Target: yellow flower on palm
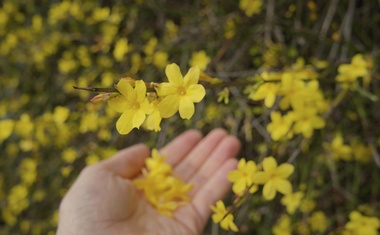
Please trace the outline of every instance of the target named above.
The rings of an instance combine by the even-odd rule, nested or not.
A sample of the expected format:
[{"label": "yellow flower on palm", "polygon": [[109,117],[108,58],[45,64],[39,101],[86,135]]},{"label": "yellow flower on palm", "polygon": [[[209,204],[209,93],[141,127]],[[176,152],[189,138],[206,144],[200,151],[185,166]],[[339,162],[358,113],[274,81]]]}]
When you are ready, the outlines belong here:
[{"label": "yellow flower on palm", "polygon": [[158,108],[163,118],[167,118],[172,116],[179,110],[180,117],[184,119],[189,119],[193,116],[194,112],[194,103],[197,103],[201,101],[205,95],[205,90],[203,86],[198,83],[200,71],[198,67],[192,67],[184,77],[182,75],[180,69],[177,65],[173,63],[168,65],[165,71],[169,81],[167,84],[167,82],[161,83],[157,90],[158,96],[163,97],[161,101],[158,105]]},{"label": "yellow flower on palm", "polygon": [[238,229],[234,222],[233,221],[234,218],[232,214],[229,213],[224,204],[223,201],[219,200],[218,202],[217,200],[216,206],[211,206],[211,210],[215,213],[212,215],[212,219],[214,223],[220,223],[220,226],[225,230],[231,230],[237,233]]},{"label": "yellow flower on palm", "polygon": [[135,88],[133,88],[129,81],[122,79],[116,84],[116,89],[122,94],[114,98],[112,98],[108,101],[108,105],[117,112],[122,113],[116,124],[116,128],[120,134],[127,134],[134,128],[139,128],[142,124],[146,118],[146,113],[149,107],[149,103],[146,97],[146,86],[144,82],[140,80],[135,82]]},{"label": "yellow flower on palm", "polygon": [[256,173],[255,176],[254,183],[260,184],[264,184],[263,191],[263,195],[266,200],[270,200],[274,199],[277,191],[285,195],[286,195],[292,192],[292,184],[286,179],[294,172],[294,166],[288,163],[284,163],[278,166],[276,160],[272,157],[268,157],[263,160],[262,166],[264,171]]}]

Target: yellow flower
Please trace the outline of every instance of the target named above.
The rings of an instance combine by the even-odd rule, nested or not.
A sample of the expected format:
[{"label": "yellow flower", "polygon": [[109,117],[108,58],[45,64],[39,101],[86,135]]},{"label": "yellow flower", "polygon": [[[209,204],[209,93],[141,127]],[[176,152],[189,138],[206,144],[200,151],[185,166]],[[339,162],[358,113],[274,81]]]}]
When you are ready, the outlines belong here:
[{"label": "yellow flower", "polygon": [[171,173],[172,169],[172,167],[167,163],[166,162],[166,157],[165,155],[161,155],[159,154],[157,149],[153,149],[152,151],[151,158],[147,158],[146,160],[146,164],[147,168],[150,172],[150,174],[167,174]]},{"label": "yellow flower", "polygon": [[156,208],[157,212],[163,215],[171,217],[174,210],[186,202],[190,200],[189,196],[187,194],[192,188],[193,184],[186,184],[173,174],[173,169],[166,161],[166,157],[159,154],[157,150],[153,148],[151,157],[146,159],[145,161],[147,168],[142,170],[144,177],[136,179],[133,183],[137,187],[143,191],[146,198],[149,203]]},{"label": "yellow flower", "polygon": [[345,232],[347,232],[347,234],[356,235],[360,235],[364,234],[369,235],[378,235],[377,231],[380,227],[380,221],[379,219],[375,217],[371,217],[363,216],[359,211],[354,211],[350,213],[349,218],[350,216],[350,220],[345,226]]},{"label": "yellow flower", "polygon": [[303,197],[304,197],[304,193],[300,191],[298,192],[297,192],[285,195],[281,200],[281,204],[286,206],[286,209],[289,214],[294,214],[294,213],[299,206]]},{"label": "yellow flower", "polygon": [[283,116],[282,117],[280,112],[272,111],[270,115],[272,122],[267,125],[267,129],[270,134],[271,134],[271,138],[275,141],[282,139],[280,138],[286,137],[290,138],[292,137],[292,133],[290,130],[293,124],[294,120],[293,112],[289,112],[285,115]]},{"label": "yellow flower", "polygon": [[12,133],[15,123],[14,121],[10,119],[5,119],[7,120],[1,120],[0,123],[0,131],[1,129],[0,136],[0,142],[1,142],[9,137]]},{"label": "yellow flower", "polygon": [[325,121],[319,116],[318,116],[316,107],[312,107],[308,106],[308,107],[303,106],[301,107],[294,107],[294,110],[295,124],[293,129],[296,134],[302,133],[305,138],[309,138],[312,136],[314,129],[320,129],[324,127],[325,125]]},{"label": "yellow flower", "polygon": [[368,75],[369,71],[367,66],[367,62],[364,58],[362,54],[356,54],[352,59],[350,64],[343,64],[338,67],[338,69],[339,75],[335,79],[339,82],[352,82],[356,81],[358,77],[364,77]]},{"label": "yellow flower", "polygon": [[276,224],[272,229],[272,231],[274,235],[291,235],[291,219],[286,215],[282,215],[280,219],[278,220]]},{"label": "yellow flower", "polygon": [[237,169],[232,171],[228,173],[228,178],[233,184],[233,185],[232,189],[235,194],[242,194],[246,189],[250,187],[249,193],[255,193],[258,189],[257,185],[253,185],[253,180],[254,176],[257,171],[256,163],[254,161],[250,161],[246,162],[247,161],[243,158],[239,160],[239,161]]},{"label": "yellow flower", "polygon": [[314,211],[309,219],[309,224],[311,225],[311,229],[313,232],[324,233],[326,230],[328,223],[327,219],[325,215],[322,211],[316,211],[315,213]]},{"label": "yellow flower", "polygon": [[262,0],[240,0],[239,5],[240,9],[245,11],[245,14],[249,17],[250,17],[255,14],[257,14],[261,12]]},{"label": "yellow flower", "polygon": [[234,216],[228,212],[223,202],[224,201],[219,200],[218,202],[217,200],[216,206],[211,206],[211,210],[215,213],[212,215],[212,219],[214,223],[220,223],[220,225],[223,229],[227,230],[231,230],[237,233],[238,229],[234,222],[233,223]]},{"label": "yellow flower", "polygon": [[178,65],[174,64],[169,64],[166,68],[166,75],[168,78],[169,82],[161,83],[157,91],[158,95],[161,97],[163,97],[160,103],[158,104],[158,108],[163,118],[167,118],[172,116],[179,110],[180,117],[184,119],[189,119],[193,116],[194,112],[194,103],[197,103],[201,101],[205,95],[205,90],[203,86],[198,83],[200,71],[198,67],[192,67],[184,77],[182,75],[178,66]]},{"label": "yellow flower", "polygon": [[291,105],[294,109],[295,106],[302,106],[305,100],[305,82],[301,80],[295,78],[293,74],[289,73],[285,73],[282,75],[281,82],[281,87],[279,93],[281,95],[283,95],[282,99],[281,99],[279,104],[281,109],[284,110],[288,109]]},{"label": "yellow flower", "polygon": [[127,134],[134,128],[139,128],[142,124],[146,118],[146,113],[149,107],[149,103],[146,97],[146,86],[144,82],[140,80],[135,82],[135,89],[131,86],[130,82],[122,78],[117,84],[116,89],[122,94],[114,98],[108,100],[108,104],[111,108],[117,112],[122,113],[116,124],[116,128],[120,134]]},{"label": "yellow flower", "polygon": [[329,148],[333,156],[334,161],[335,160],[339,160],[339,159],[343,160],[348,161],[352,160],[352,152],[350,146],[346,145],[344,145],[342,136],[341,135],[337,135],[333,140]]},{"label": "yellow flower", "polygon": [[299,207],[300,211],[304,213],[310,213],[316,206],[316,202],[312,199],[308,198],[304,198],[301,203]]},{"label": "yellow flower", "polygon": [[259,172],[255,174],[254,183],[264,184],[263,191],[263,195],[266,200],[270,200],[274,199],[277,191],[285,195],[286,195],[292,192],[292,184],[286,179],[294,172],[294,166],[288,163],[284,163],[278,166],[276,160],[272,157],[268,157],[263,160],[262,166],[263,164],[263,172]]},{"label": "yellow flower", "polygon": [[206,69],[211,59],[207,56],[206,52],[202,50],[202,51],[195,52],[193,53],[191,58],[189,62],[189,65],[192,67],[198,66],[202,71]]},{"label": "yellow flower", "polygon": [[157,68],[162,69],[168,64],[168,54],[166,52],[158,51],[154,53],[153,56],[152,62]]},{"label": "yellow flower", "polygon": [[113,51],[113,55],[116,61],[120,61],[119,62],[123,60],[124,56],[129,50],[128,39],[124,38],[121,38],[116,42],[115,47]]},{"label": "yellow flower", "polygon": [[276,99],[276,95],[277,95],[279,89],[279,85],[277,83],[271,82],[264,82],[256,91],[256,92],[250,94],[249,97],[250,98],[253,100],[260,100],[264,99],[264,103],[266,107],[270,108],[273,106]]}]

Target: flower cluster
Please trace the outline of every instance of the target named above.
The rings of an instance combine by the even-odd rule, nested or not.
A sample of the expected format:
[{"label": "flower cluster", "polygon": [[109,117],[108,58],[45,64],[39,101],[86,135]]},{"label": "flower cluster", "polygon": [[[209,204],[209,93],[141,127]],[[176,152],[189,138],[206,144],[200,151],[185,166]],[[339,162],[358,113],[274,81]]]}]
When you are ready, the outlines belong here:
[{"label": "flower cluster", "polygon": [[142,169],[143,178],[135,179],[134,184],[144,192],[145,197],[150,204],[157,209],[158,213],[171,217],[173,216],[173,211],[178,207],[183,205],[191,199],[186,195],[192,188],[192,184],[186,184],[174,174],[172,167],[166,162],[166,158],[164,155],[160,155],[156,149],[152,149],[152,157],[146,159],[146,168]]},{"label": "flower cluster", "polygon": [[108,105],[114,110],[122,114],[115,125],[120,134],[128,134],[134,128],[138,128],[145,122],[145,127],[149,130],[159,131],[162,118],[169,118],[179,111],[180,117],[184,119],[190,119],[193,115],[195,111],[194,104],[200,102],[205,95],[205,90],[203,86],[198,84],[200,73],[200,69],[192,66],[184,78],[177,64],[168,64],[165,71],[169,81],[159,84],[153,84],[155,91],[147,93],[147,88],[145,83],[140,80],[136,81],[132,79],[122,79],[115,85],[120,94],[109,98]]},{"label": "flower cluster", "polygon": [[362,215],[360,212],[356,211],[352,211],[349,216],[350,220],[350,221],[345,224],[345,228],[343,232],[343,235],[359,235],[363,234],[370,235],[374,235],[378,234],[378,230],[380,229],[380,219],[375,217],[371,217]]},{"label": "flower cluster", "polygon": [[[285,163],[278,165],[274,157],[271,156],[264,159],[260,166],[262,169],[261,171],[254,161],[251,160],[247,161],[243,158],[239,161],[237,169],[232,171],[228,174],[228,179],[233,183],[232,190],[237,196],[235,207],[238,205],[240,200],[246,198],[247,194],[254,194],[258,189],[258,185],[263,185],[262,191],[264,199],[269,200],[273,200],[278,192],[282,193],[284,195],[288,195],[292,193],[292,186],[288,179],[288,177],[294,172],[294,166],[290,164]],[[212,217],[214,223],[219,223],[223,229],[237,231],[237,228],[233,221],[234,218],[232,214],[232,210],[226,210],[223,201],[218,201],[216,205],[211,207],[215,214]]]},{"label": "flower cluster", "polygon": [[247,89],[249,97],[254,100],[264,100],[265,107],[272,108],[277,100],[280,111],[270,111],[271,122],[267,125],[267,129],[274,141],[291,139],[294,134],[301,134],[306,138],[310,138],[315,130],[323,128],[325,125],[322,115],[326,110],[328,106],[322,92],[319,88],[319,83],[316,79],[318,75],[311,65],[305,65],[304,60],[301,58],[287,70],[283,72],[270,73],[266,72],[262,73],[261,78],[265,81],[258,87],[252,86]]},{"label": "flower cluster", "polygon": [[352,83],[354,83],[361,77],[366,85],[368,85],[370,80],[370,70],[372,67],[373,63],[371,59],[370,58],[366,58],[361,54],[356,54],[356,55],[352,57],[351,63],[347,64],[343,64],[338,67],[338,71],[339,73],[337,77],[336,76],[336,81],[344,84],[346,88]]}]

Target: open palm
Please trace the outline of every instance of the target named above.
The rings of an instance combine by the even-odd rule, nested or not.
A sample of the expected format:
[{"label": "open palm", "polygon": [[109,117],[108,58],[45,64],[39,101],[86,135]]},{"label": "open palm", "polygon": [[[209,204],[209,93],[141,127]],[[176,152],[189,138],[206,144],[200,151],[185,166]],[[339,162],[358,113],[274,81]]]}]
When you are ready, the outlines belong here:
[{"label": "open palm", "polygon": [[176,174],[187,183],[193,183],[194,187],[190,194],[191,202],[177,209],[172,218],[158,214],[156,210],[147,202],[141,192],[133,185],[132,180],[140,175],[141,169],[144,165],[144,161],[150,154],[149,149],[143,144],[136,145],[119,152],[113,157],[84,169],[61,203],[57,235],[84,234],[108,234],[112,235],[121,234],[201,234],[211,213],[210,206],[225,196],[230,186],[226,176],[228,172],[236,167],[238,161],[234,158],[240,147],[239,141],[235,137],[228,135],[224,130],[216,129],[203,138],[198,131],[190,130],[177,137],[160,151],[167,155],[167,160],[173,167]]}]

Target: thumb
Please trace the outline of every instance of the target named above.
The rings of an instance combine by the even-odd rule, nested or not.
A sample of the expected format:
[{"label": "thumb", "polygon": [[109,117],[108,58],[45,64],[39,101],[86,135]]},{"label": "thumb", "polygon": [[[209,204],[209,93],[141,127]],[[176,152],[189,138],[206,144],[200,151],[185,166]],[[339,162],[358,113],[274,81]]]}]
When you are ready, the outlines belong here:
[{"label": "thumb", "polygon": [[102,211],[110,214],[106,215],[110,220],[116,220],[120,221],[122,219],[128,219],[134,213],[137,208],[139,200],[139,196],[138,191],[136,187],[131,180],[120,177],[121,176],[112,175],[105,186],[104,190],[107,195],[104,199],[106,203],[100,204],[103,206]]}]

